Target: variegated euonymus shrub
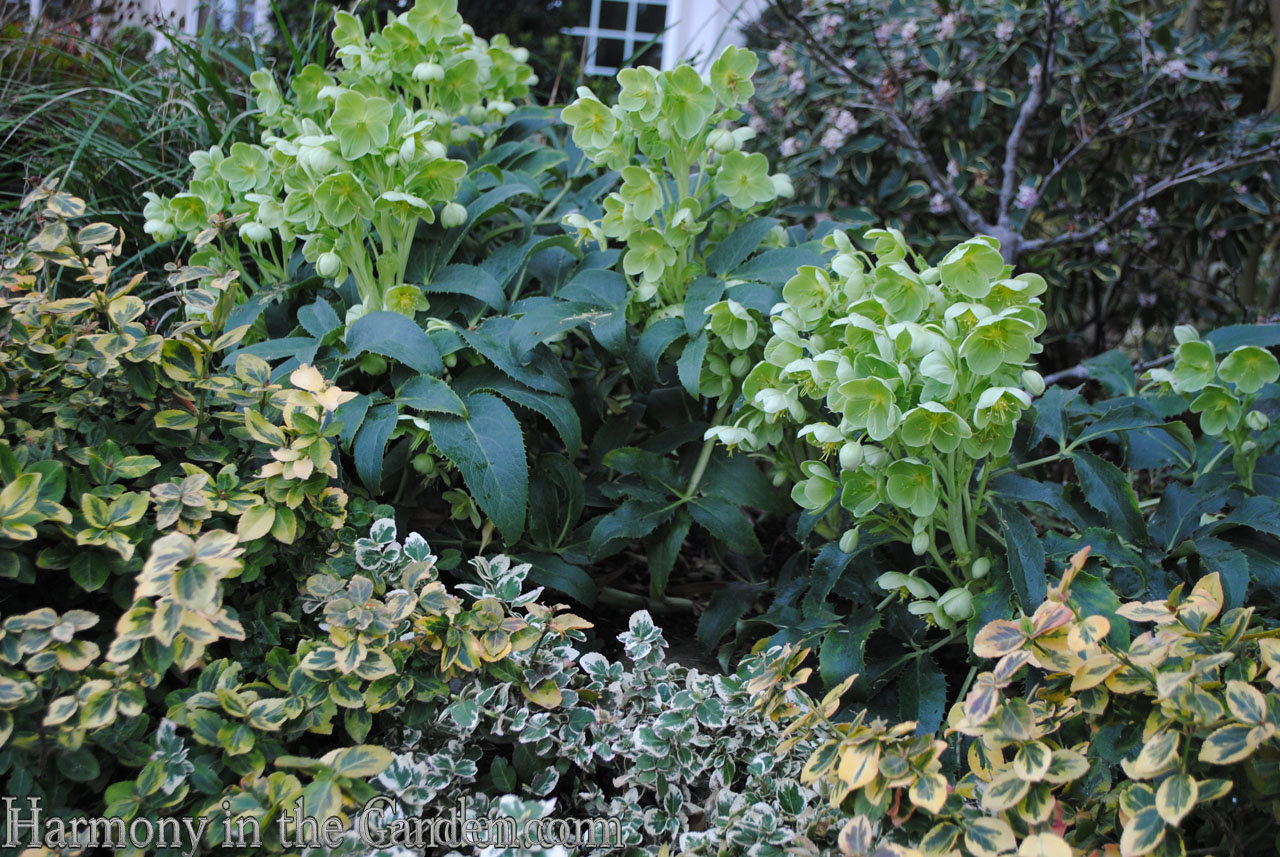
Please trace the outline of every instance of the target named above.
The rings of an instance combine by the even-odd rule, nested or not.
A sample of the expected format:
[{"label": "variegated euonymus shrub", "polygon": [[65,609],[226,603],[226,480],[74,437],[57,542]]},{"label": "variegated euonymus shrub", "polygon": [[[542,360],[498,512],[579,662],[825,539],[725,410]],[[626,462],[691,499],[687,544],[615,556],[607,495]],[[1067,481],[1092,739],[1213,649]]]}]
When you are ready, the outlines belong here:
[{"label": "variegated euonymus shrub", "polygon": [[818,520],[815,529],[851,554],[862,538],[909,543],[920,565],[882,576],[880,587],[912,596],[910,610],[949,630],[973,615],[971,583],[986,577],[992,562],[979,525],[986,510],[987,481],[1008,459],[1018,419],[1045,386],[1030,362],[1046,324],[1039,300],[1046,283],[1036,274],[1013,275],[992,238],[978,237],[958,245],[933,266],[911,251],[897,229],[872,229],[863,237],[874,244],[871,254],[857,248],[843,231],[836,230],[825,242],[836,252],[828,267],[804,267],[783,287],[783,300],[765,321],[731,299],[710,307],[708,328],[733,351],[753,355],[756,328],[767,322],[774,331],[743,385],[743,405],[707,436],[768,458],[779,480],[793,482],[792,499]]},{"label": "variegated euonymus shrub", "polygon": [[[428,306],[420,283],[406,283],[411,250],[420,228],[444,233],[469,221],[468,209],[454,201],[469,165],[450,154],[450,147],[478,139],[482,149],[492,146],[496,125],[513,112],[534,78],[525,50],[512,47],[501,35],[490,43],[476,37],[448,0],[421,0],[376,32],[366,33],[360,19],[342,10],[336,13],[332,36],[340,67],[330,70],[308,64],[282,90],[270,71],[261,68],[250,76],[257,98],[261,143],[236,143],[225,153],[219,146],[190,155],[194,170],[188,191],[167,199],[148,194],[146,230],[161,241],[182,233],[203,249],[191,260],[220,276],[232,269],[257,282],[253,291],[293,280],[298,266],[295,249],[322,279],[339,285],[350,275],[361,300],[346,312],[349,323],[367,312],[390,310],[410,315]],[[209,287],[209,302],[220,304],[229,291]]]},{"label": "variegated euonymus shrub", "polygon": [[[1280,786],[1280,630],[1259,620],[1251,607],[1223,610],[1223,590],[1216,574],[1201,579],[1188,593],[1180,587],[1166,600],[1134,603],[1099,612],[1087,588],[1073,590],[1088,551],[1080,552],[1043,604],[1027,617],[992,622],[977,634],[972,648],[978,657],[998,659],[992,670],[978,674],[965,699],[951,708],[944,736],[916,735],[912,724],[832,719],[843,685],[821,702],[792,706],[780,692],[797,681],[803,654],[784,650],[767,670],[780,690],[763,694],[759,704],[780,710],[791,737],[819,742],[801,779],[830,786],[829,798],[853,813],[839,834],[841,855],[937,855],[1046,857],[1214,854],[1242,857],[1277,848]],[[1139,634],[1130,624],[1151,627]]]},{"label": "variegated euonymus shrub", "polygon": [[[458,586],[495,616],[529,611],[529,630],[518,629],[494,648],[506,658],[498,662],[489,651],[491,629],[480,636],[476,662],[496,660],[475,671],[457,671],[449,685],[425,694],[421,678],[411,678],[399,704],[383,691],[370,706],[404,724],[386,740],[403,749],[374,782],[392,797],[378,823],[390,830],[412,818],[428,817],[466,797],[478,815],[495,809],[505,815],[618,820],[619,839],[579,853],[654,854],[664,844],[672,854],[705,855],[747,854],[775,857],[832,853],[841,816],[817,789],[800,785],[801,770],[812,743],[777,750],[782,728],[755,707],[765,656],[750,655],[732,675],[707,675],[666,660],[664,635],[644,610],[631,615],[628,630],[618,636],[625,660],[613,660],[598,652],[583,652],[577,617],[544,619],[536,600],[542,590],[522,587],[529,568],[500,557],[474,561],[481,582]],[[434,557],[422,557],[426,545],[416,534],[398,544],[388,521],[377,523],[374,539],[356,542],[354,579],[396,582],[418,578]],[[401,855],[395,848],[370,849],[353,833],[341,854]],[[392,650],[421,646],[416,621]],[[411,657],[397,681],[428,667]],[[335,589],[336,578],[308,584],[309,591]],[[495,850],[495,854],[545,853]]]}]

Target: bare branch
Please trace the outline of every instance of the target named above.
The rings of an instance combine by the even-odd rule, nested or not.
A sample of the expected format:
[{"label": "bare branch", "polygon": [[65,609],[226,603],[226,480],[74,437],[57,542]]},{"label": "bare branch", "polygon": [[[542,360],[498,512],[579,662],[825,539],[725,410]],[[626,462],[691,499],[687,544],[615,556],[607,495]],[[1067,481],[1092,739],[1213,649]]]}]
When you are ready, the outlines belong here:
[{"label": "bare branch", "polygon": [[976,233],[990,232],[994,229],[955,189],[939,170],[913,130],[898,110],[882,96],[877,85],[840,61],[814,34],[807,24],[787,6],[785,0],[772,0],[771,5],[827,69],[831,73],[866,90],[875,102],[875,109],[881,113],[905,147],[912,161],[921,171],[929,187],[948,201],[965,226]]},{"label": "bare branch", "polygon": [[1046,91],[1050,85],[1056,52],[1056,30],[1058,7],[1058,0],[1049,0],[1046,5],[1045,34],[1045,47],[1039,67],[1039,74],[1032,82],[1031,91],[1022,106],[1013,128],[1006,142],[997,214],[997,224],[1008,229],[1010,222],[1010,210],[1015,194],[1017,160],[1022,141],[1034,115],[1043,102]]},{"label": "bare branch", "polygon": [[[1070,368],[1043,377],[1047,387],[1065,381],[1082,381],[1091,378],[1089,368],[1082,363]],[[1173,361],[1175,355],[1169,354],[1154,360],[1135,363],[1132,367],[1136,375],[1140,376],[1145,371],[1165,365]]]},{"label": "bare branch", "polygon": [[1248,150],[1238,155],[1202,161],[1184,168],[1173,174],[1144,188],[1119,206],[1102,221],[1080,232],[1068,232],[1050,238],[1023,240],[1020,250],[1026,252],[1076,245],[1090,241],[1109,230],[1135,209],[1159,195],[1178,186],[1203,179],[1222,172],[1258,163],[1272,162],[1280,153],[1280,139],[1263,146]]}]

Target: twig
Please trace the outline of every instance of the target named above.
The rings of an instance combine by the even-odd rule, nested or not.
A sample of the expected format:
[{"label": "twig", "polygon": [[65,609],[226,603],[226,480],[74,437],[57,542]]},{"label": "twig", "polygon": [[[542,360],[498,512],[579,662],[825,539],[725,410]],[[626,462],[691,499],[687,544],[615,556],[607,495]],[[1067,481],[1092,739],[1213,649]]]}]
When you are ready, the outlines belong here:
[{"label": "twig", "polygon": [[[1083,381],[1091,377],[1089,369],[1083,362],[1071,368],[1054,373],[1044,377],[1045,386],[1050,386],[1064,381],[1075,380]],[[1136,375],[1140,375],[1147,370],[1165,365],[1173,361],[1175,355],[1169,354],[1154,360],[1135,363],[1132,367]]]},{"label": "twig", "polygon": [[1039,73],[1032,83],[1031,90],[1021,108],[1012,130],[1006,142],[1002,173],[1002,183],[998,201],[997,224],[1008,229],[1011,220],[1010,211],[1014,196],[1017,178],[1016,164],[1023,138],[1035,113],[1043,102],[1045,93],[1049,86],[1054,69],[1058,0],[1050,0],[1046,4],[1045,33],[1045,47],[1039,67]]},{"label": "twig", "polygon": [[1245,152],[1235,157],[1205,160],[1185,168],[1145,188],[1126,201],[1100,222],[1080,232],[1067,232],[1051,238],[1024,240],[1021,248],[1024,253],[1050,248],[1069,246],[1087,242],[1106,231],[1137,207],[1170,189],[1226,171],[1257,163],[1271,162],[1280,152],[1280,139]]},{"label": "twig", "polygon": [[863,88],[875,98],[875,108],[884,115],[905,146],[911,159],[922,171],[929,186],[947,200],[967,227],[976,233],[989,232],[993,229],[960,195],[949,182],[944,179],[916,135],[897,110],[880,95],[879,89],[873,82],[844,65],[813,33],[802,19],[786,6],[785,0],[773,0],[772,5],[777,12],[810,48],[830,72]]}]

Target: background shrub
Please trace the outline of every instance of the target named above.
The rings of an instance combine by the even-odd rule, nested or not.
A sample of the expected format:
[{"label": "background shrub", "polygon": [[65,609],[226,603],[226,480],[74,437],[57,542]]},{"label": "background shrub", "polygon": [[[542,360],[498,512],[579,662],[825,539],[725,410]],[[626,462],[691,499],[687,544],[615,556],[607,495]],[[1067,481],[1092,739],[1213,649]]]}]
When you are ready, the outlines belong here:
[{"label": "background shrub", "polygon": [[1083,4],[902,3],[774,4],[760,20],[755,43],[767,57],[752,110],[769,151],[781,152],[806,205],[796,212],[898,227],[927,254],[976,233],[996,236],[1006,257],[1049,279],[1045,373],[1122,344],[1148,358],[1162,350],[1175,323],[1212,324],[1275,307],[1280,294],[1267,285],[1275,270],[1271,220],[1277,200],[1275,88],[1268,99],[1272,65],[1268,23],[1261,5],[1198,15],[1199,3],[1166,5],[1109,1]]}]

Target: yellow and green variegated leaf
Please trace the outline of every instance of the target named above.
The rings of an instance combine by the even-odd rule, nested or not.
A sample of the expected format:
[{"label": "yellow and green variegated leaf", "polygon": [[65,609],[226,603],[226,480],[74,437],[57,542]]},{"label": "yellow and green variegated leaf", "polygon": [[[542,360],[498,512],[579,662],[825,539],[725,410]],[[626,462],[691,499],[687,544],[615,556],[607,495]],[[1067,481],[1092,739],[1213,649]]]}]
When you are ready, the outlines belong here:
[{"label": "yellow and green variegated leaf", "polygon": [[1062,784],[1073,781],[1087,773],[1089,764],[1085,756],[1076,751],[1064,749],[1055,749],[1052,753],[1050,764],[1044,775],[1044,780],[1054,784]]},{"label": "yellow and green variegated leaf", "polygon": [[35,686],[29,682],[21,681],[5,677],[0,677],[0,709],[13,709],[26,702],[36,690]]},{"label": "yellow and green variegated leaf", "polygon": [[918,849],[924,857],[943,857],[951,854],[961,830],[955,825],[950,823],[943,823],[933,826],[918,843]]},{"label": "yellow and green variegated leaf", "polygon": [[56,647],[56,654],[59,665],[65,670],[73,672],[79,672],[89,667],[100,654],[100,649],[97,644],[88,641],[76,640]]},{"label": "yellow and green variegated leaf", "polygon": [[327,646],[314,649],[305,655],[299,665],[304,670],[323,673],[335,669],[337,661],[336,649]]},{"label": "yellow and green variegated leaf", "polygon": [[254,728],[264,731],[277,731],[287,719],[285,709],[285,700],[281,698],[258,699],[248,706],[248,721]]},{"label": "yellow and green variegated leaf", "polygon": [[974,639],[973,651],[978,657],[996,659],[1021,648],[1028,638],[1020,623],[1010,620],[997,620],[987,624],[977,634]]},{"label": "yellow and green variegated leaf", "polygon": [[1149,787],[1143,784],[1132,784],[1120,794],[1120,806],[1123,811],[1130,816],[1135,815],[1142,810],[1155,807],[1155,792]]},{"label": "yellow and green variegated leaf", "polygon": [[203,564],[192,563],[177,569],[172,576],[170,590],[175,600],[187,608],[207,613],[215,610],[214,601],[217,595],[218,582]]},{"label": "yellow and green variegated leaf", "polygon": [[214,692],[222,709],[228,714],[237,718],[245,718],[248,713],[248,706],[239,694],[228,688],[217,688]]},{"label": "yellow and green variegated leaf", "polygon": [[229,756],[242,755],[252,750],[254,745],[254,734],[247,724],[228,724],[220,729],[218,733],[218,739],[221,746]]},{"label": "yellow and green variegated leaf", "polygon": [[1166,830],[1165,822],[1155,807],[1149,807],[1133,815],[1125,826],[1122,835],[1120,844],[1122,857],[1140,857],[1154,850],[1164,838]]},{"label": "yellow and green variegated leaf", "polygon": [[999,818],[979,817],[967,823],[964,836],[965,847],[977,857],[993,857],[1013,851],[1017,844],[1014,834],[1008,823]]},{"label": "yellow and green variegated leaf", "polygon": [[237,527],[237,536],[241,542],[249,542],[264,537],[271,531],[275,517],[275,507],[267,504],[253,506],[245,511],[240,517]]},{"label": "yellow and green variegated leaf", "polygon": [[1150,686],[1149,680],[1136,670],[1125,667],[1108,677],[1105,683],[1106,688],[1114,694],[1127,695],[1146,691]]},{"label": "yellow and green variegated leaf", "polygon": [[1075,671],[1071,686],[1072,692],[1087,690],[1100,684],[1119,669],[1121,665],[1114,655],[1103,653],[1090,658]]},{"label": "yellow and green variegated leaf", "polygon": [[1016,813],[1030,825],[1035,825],[1048,821],[1057,803],[1052,794],[1050,784],[1043,782],[1031,784],[1026,796],[1016,808]]},{"label": "yellow and green variegated leaf", "polygon": [[870,742],[862,745],[848,745],[841,747],[837,775],[845,787],[850,790],[864,787],[876,777],[879,771],[880,747],[878,743]]},{"label": "yellow and green variegated leaf", "polygon": [[356,778],[374,777],[384,772],[394,760],[393,752],[383,747],[374,745],[357,745],[332,751],[321,758],[323,763],[333,769],[337,776]]},{"label": "yellow and green variegated leaf", "polygon": [[1248,757],[1257,749],[1263,737],[1254,727],[1243,725],[1228,725],[1218,729],[1206,738],[1200,749],[1199,760],[1206,763],[1223,765],[1232,764]]},{"label": "yellow and green variegated leaf", "polygon": [[79,704],[74,695],[68,695],[57,698],[51,702],[45,717],[42,722],[44,726],[54,726],[62,724],[71,718],[79,708]]},{"label": "yellow and green variegated leaf", "polygon": [[1227,682],[1225,695],[1228,708],[1236,719],[1251,725],[1259,725],[1266,721],[1267,715],[1267,703],[1265,698],[1259,690],[1244,681],[1232,680]]},{"label": "yellow and green variegated leaf", "polygon": [[195,555],[195,543],[191,538],[180,533],[171,533],[157,540],[152,544],[150,553],[144,565],[143,572],[144,576],[155,576],[170,572]]},{"label": "yellow and green variegated leaf", "polygon": [[367,646],[355,640],[349,645],[337,650],[335,658],[336,668],[344,675],[348,675],[354,672],[364,660],[368,653]]},{"label": "yellow and green variegated leaf", "polygon": [[332,681],[329,686],[329,695],[333,702],[344,708],[361,708],[363,704],[363,697],[359,691],[358,682],[352,677],[344,677]]},{"label": "yellow and green variegated leaf", "polygon": [[1166,624],[1173,621],[1174,617],[1164,602],[1133,602],[1123,605],[1115,611],[1118,615],[1135,622],[1153,622],[1159,624]]},{"label": "yellow and green variegated leaf", "polygon": [[839,744],[834,741],[829,741],[818,748],[807,760],[801,772],[801,782],[805,784],[812,783],[825,774],[839,760]]},{"label": "yellow and green variegated leaf", "polygon": [[115,239],[117,232],[116,227],[106,222],[93,222],[81,227],[77,232],[76,241],[79,245],[86,246],[109,244]]},{"label": "yellow and green variegated leaf", "polygon": [[1104,616],[1092,615],[1074,624],[1069,631],[1067,639],[1068,647],[1073,650],[1082,650],[1099,643],[1110,633],[1110,622]]},{"label": "yellow and green variegated leaf", "polygon": [[170,409],[157,412],[154,417],[154,421],[157,428],[181,431],[193,429],[198,426],[198,420],[196,415],[186,410]]},{"label": "yellow and green variegated leaf", "polygon": [[191,610],[183,610],[180,632],[180,640],[183,638],[195,646],[202,647],[219,640],[219,634],[211,622],[203,615]]},{"label": "yellow and green variegated leaf", "polygon": [[523,683],[521,687],[524,696],[532,702],[544,708],[553,709],[559,706],[563,699],[562,692],[554,680],[548,678],[544,680],[535,687]]},{"label": "yellow and green variegated leaf", "polygon": [[1073,853],[1071,847],[1056,833],[1035,833],[1023,840],[1018,849],[1018,857],[1072,857]]},{"label": "yellow and green variegated leaf", "polygon": [[377,713],[392,707],[400,702],[412,689],[412,684],[405,690],[404,681],[412,682],[411,677],[405,676],[398,680],[393,677],[385,677],[372,683],[365,691],[366,709],[371,713]]},{"label": "yellow and green variegated leaf", "polygon": [[1135,760],[1122,760],[1122,767],[1132,780],[1148,780],[1170,768],[1177,762],[1178,757],[1177,753],[1180,742],[1181,734],[1172,730],[1155,735],[1145,743]]},{"label": "yellow and green variegated leaf", "polygon": [[1029,789],[1030,784],[1011,772],[1007,772],[1000,775],[989,784],[983,794],[981,802],[983,809],[989,812],[1002,812],[1012,808],[1025,797]]},{"label": "yellow and green variegated leaf", "polygon": [[29,472],[17,477],[0,492],[0,520],[21,518],[34,510],[39,496],[39,487],[42,476],[39,472]]},{"label": "yellow and green variegated leaf", "polygon": [[994,715],[1001,698],[1000,690],[988,672],[979,676],[973,688],[965,698],[964,711],[966,718],[975,725],[981,725],[987,722]]},{"label": "yellow and green variegated leaf", "polygon": [[142,315],[145,311],[145,305],[141,299],[131,294],[113,299],[107,307],[107,315],[115,325],[122,327]]},{"label": "yellow and green variegated leaf", "polygon": [[250,408],[245,410],[245,425],[251,437],[255,440],[273,447],[282,447],[286,445],[287,439],[283,430],[271,423],[255,410]]},{"label": "yellow and green variegated leaf", "polygon": [[356,674],[361,678],[367,681],[374,681],[394,674],[396,670],[394,661],[384,652],[380,650],[370,650],[365,658],[356,670]]},{"label": "yellow and green variegated leaf", "polygon": [[272,536],[278,541],[284,544],[292,544],[297,534],[297,521],[296,516],[292,509],[282,506],[276,508],[276,513],[270,531]]},{"label": "yellow and green variegated leaf", "polygon": [[838,844],[841,854],[847,857],[862,857],[869,854],[874,844],[875,838],[875,826],[867,816],[859,814],[850,819],[841,829],[838,836]]},{"label": "yellow and green variegated leaf", "polygon": [[[342,805],[342,796],[340,788],[334,780],[326,778],[321,778],[314,781],[303,789],[301,797],[309,815],[314,818],[322,819],[332,817],[340,817]],[[297,836],[296,832],[290,831],[291,835]]]},{"label": "yellow and green variegated leaf", "polygon": [[182,627],[182,618],[183,610],[180,604],[170,599],[164,599],[158,605],[151,617],[151,633],[161,645],[170,646]]},{"label": "yellow and green variegated leaf", "polygon": [[945,777],[939,773],[920,775],[911,786],[908,795],[911,802],[935,815],[940,813],[947,797],[947,782]]},{"label": "yellow and green variegated leaf", "polygon": [[1198,798],[1198,803],[1206,803],[1224,797],[1231,791],[1233,784],[1231,780],[1222,779],[1197,780]]},{"label": "yellow and green variegated leaf", "polygon": [[1015,755],[1012,768],[1013,772],[1019,777],[1030,782],[1037,782],[1045,778],[1052,761],[1052,752],[1048,746],[1038,741],[1033,741],[1021,746]]},{"label": "yellow and green variegated leaf", "polygon": [[1198,798],[1198,787],[1196,782],[1190,775],[1180,773],[1168,777],[1160,786],[1156,794],[1156,810],[1167,823],[1177,827],[1181,821],[1196,805]]},{"label": "yellow and green variegated leaf", "polygon": [[107,726],[116,719],[116,697],[114,692],[108,688],[92,694],[80,704],[80,727],[89,730],[93,730]]}]

